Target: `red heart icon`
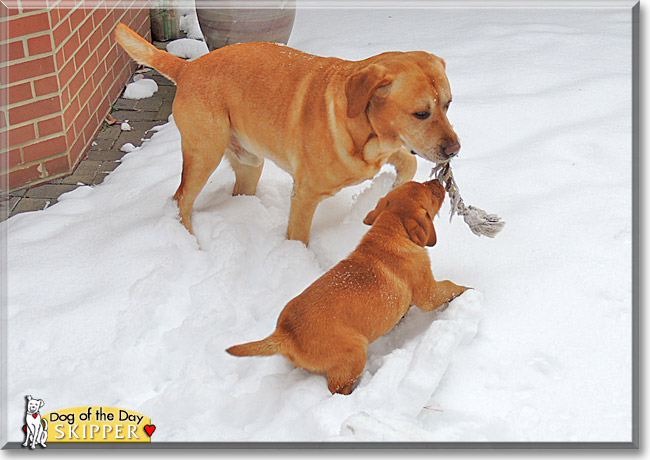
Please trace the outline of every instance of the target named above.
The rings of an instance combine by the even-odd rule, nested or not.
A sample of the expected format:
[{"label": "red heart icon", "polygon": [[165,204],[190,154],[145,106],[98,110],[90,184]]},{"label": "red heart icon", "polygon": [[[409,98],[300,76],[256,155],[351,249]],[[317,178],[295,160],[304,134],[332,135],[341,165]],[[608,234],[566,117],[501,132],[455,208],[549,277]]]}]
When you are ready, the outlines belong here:
[{"label": "red heart icon", "polygon": [[156,429],[156,426],[154,425],[145,425],[144,428],[145,431],[148,435],[150,437]]},{"label": "red heart icon", "polygon": [[36,414],[32,414],[33,418],[37,418],[37,415],[39,414],[34,413]]}]

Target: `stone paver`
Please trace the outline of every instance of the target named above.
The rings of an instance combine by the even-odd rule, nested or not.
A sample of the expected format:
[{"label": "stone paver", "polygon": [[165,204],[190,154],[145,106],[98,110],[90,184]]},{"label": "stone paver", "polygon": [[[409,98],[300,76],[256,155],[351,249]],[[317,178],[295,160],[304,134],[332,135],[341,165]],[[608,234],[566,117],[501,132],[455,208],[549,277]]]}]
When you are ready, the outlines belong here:
[{"label": "stone paver", "polygon": [[121,159],[126,153],[119,150],[125,143],[129,142],[136,146],[140,146],[143,140],[153,136],[152,127],[166,123],[171,112],[176,87],[168,80],[152,69],[143,73],[144,77],[154,79],[160,87],[152,97],[139,100],[131,100],[120,97],[113,106],[111,114],[114,119],[121,121],[127,120],[132,130],[122,131],[119,123],[111,125],[105,122],[86,155],[72,174],[53,180],[48,183],[9,193],[4,199],[0,199],[0,221],[19,213],[43,209],[56,203],[61,194],[74,189],[80,185],[96,185],[102,182],[107,175],[119,166]]}]

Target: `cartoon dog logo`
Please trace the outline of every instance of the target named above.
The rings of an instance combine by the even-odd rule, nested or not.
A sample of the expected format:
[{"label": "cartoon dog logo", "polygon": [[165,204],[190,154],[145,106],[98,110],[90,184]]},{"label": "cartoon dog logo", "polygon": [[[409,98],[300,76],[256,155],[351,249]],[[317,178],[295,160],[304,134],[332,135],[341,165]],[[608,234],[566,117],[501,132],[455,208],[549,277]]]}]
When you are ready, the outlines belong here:
[{"label": "cartoon dog logo", "polygon": [[46,446],[48,424],[46,419],[42,418],[39,412],[40,408],[44,406],[44,401],[39,399],[34,399],[31,395],[26,395],[27,405],[25,420],[25,441],[22,446],[26,448],[31,440],[30,448],[33,450],[38,443],[45,448]]}]

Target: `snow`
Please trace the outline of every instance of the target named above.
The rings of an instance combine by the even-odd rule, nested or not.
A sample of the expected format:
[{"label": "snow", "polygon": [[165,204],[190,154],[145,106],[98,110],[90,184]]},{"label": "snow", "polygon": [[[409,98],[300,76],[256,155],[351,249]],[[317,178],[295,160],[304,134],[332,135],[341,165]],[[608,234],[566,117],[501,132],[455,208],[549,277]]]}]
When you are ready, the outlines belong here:
[{"label": "snow", "polygon": [[154,80],[145,78],[139,78],[134,81],[128,84],[127,85],[123,95],[124,98],[129,99],[142,99],[150,97],[158,90],[158,85]]},{"label": "snow", "polygon": [[120,151],[125,152],[131,152],[138,148],[131,143],[127,142],[120,147]]},{"label": "snow", "polygon": [[180,16],[179,19],[179,28],[186,33],[187,37],[191,39],[202,40],[203,36],[197,17],[193,0],[187,0],[180,6],[178,12]]},{"label": "snow", "polygon": [[188,38],[183,38],[169,42],[166,47],[169,53],[181,58],[186,59],[193,60],[206,54],[210,51],[205,43],[206,42]]},{"label": "snow", "polygon": [[[567,441],[630,441],[632,424],[631,359],[632,284],[631,103],[631,16],[628,8],[436,9],[413,10],[299,10],[289,45],[316,54],[359,59],[387,50],[425,49],[444,58],[455,99],[448,114],[461,138],[462,149],[452,168],[465,201],[499,215],[508,223],[495,239],[474,236],[458,216],[449,222],[447,201],[435,221],[439,244],[429,249],[435,277],[474,287],[437,314],[412,309],[393,330],[370,345],[367,364],[358,387],[350,396],[329,395],[324,378],[294,367],[282,357],[234,358],[223,351],[230,345],[263,338],[272,331],[282,306],[353,249],[367,228],[360,220],[389,189],[395,173],[388,166],[372,181],[346,189],[321,203],[315,215],[310,247],[285,239],[292,178],[267,161],[256,197],[231,196],[235,176],[225,161],[215,172],[195,203],[193,218],[195,238],[181,224],[171,198],[180,180],[180,137],[172,118],[145,145],[124,156],[121,164],[101,185],[76,188],[46,210],[16,215],[8,220],[8,421],[21,420],[25,393],[44,399],[50,410],[89,403],[126,407],[148,415],[157,426],[155,441]],[[420,159],[415,180],[426,181],[433,165]],[[8,440],[22,442],[22,431],[11,421]]]}]

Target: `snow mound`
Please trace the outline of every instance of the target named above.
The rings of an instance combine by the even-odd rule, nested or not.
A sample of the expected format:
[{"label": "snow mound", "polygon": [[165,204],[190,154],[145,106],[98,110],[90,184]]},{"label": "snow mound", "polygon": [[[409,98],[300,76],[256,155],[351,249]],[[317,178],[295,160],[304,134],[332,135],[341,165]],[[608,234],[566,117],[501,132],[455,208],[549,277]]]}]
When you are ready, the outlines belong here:
[{"label": "snow mound", "polygon": [[209,50],[205,42],[198,40],[187,38],[184,38],[172,41],[167,44],[166,48],[169,53],[175,56],[185,59],[193,60],[206,54],[210,51]]},{"label": "snow mound", "polygon": [[126,88],[124,92],[123,97],[127,99],[142,99],[150,97],[158,90],[158,85],[154,80],[145,78],[141,78],[131,83],[127,84]]}]

